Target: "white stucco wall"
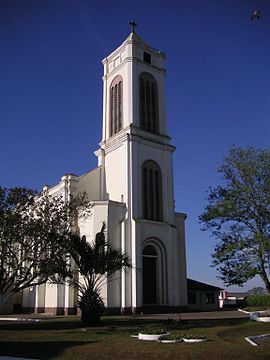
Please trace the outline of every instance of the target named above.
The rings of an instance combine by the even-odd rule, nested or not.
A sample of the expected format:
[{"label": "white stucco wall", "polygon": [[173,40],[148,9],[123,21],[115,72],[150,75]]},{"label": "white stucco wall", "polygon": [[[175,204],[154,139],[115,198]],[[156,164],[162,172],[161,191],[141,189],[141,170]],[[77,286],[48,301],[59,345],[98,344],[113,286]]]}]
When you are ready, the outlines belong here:
[{"label": "white stucco wall", "polygon": [[126,176],[125,167],[125,146],[123,145],[112,151],[106,155],[105,162],[106,189],[106,191],[109,195],[109,199],[113,201],[119,202],[123,201],[124,203],[126,200],[126,180],[125,174]]},{"label": "white stucco wall", "polygon": [[89,200],[100,200],[101,198],[101,192],[100,194],[101,188],[101,183],[100,185],[101,179],[101,167],[98,167],[88,172],[79,177],[78,178],[78,187],[75,193],[82,193],[86,192]]},{"label": "white stucco wall", "polygon": [[45,306],[45,308],[53,308],[57,307],[58,294],[57,293],[57,285],[47,283],[46,286]]},{"label": "white stucco wall", "polygon": [[25,308],[33,308],[35,307],[35,303],[36,289],[33,287],[28,288],[23,290],[22,306]]},{"label": "white stucco wall", "polygon": [[175,213],[175,222],[177,229],[178,250],[179,256],[179,260],[176,266],[179,266],[179,271],[180,281],[179,285],[180,295],[180,302],[185,306],[187,306],[187,274],[186,253],[186,249],[185,228],[185,224],[186,214],[180,213]]},{"label": "white stucco wall", "polygon": [[37,299],[36,303],[37,302],[36,306],[40,308],[44,308],[45,306],[46,287],[46,284],[41,284],[43,285],[39,285],[36,290],[38,293],[37,295]]}]

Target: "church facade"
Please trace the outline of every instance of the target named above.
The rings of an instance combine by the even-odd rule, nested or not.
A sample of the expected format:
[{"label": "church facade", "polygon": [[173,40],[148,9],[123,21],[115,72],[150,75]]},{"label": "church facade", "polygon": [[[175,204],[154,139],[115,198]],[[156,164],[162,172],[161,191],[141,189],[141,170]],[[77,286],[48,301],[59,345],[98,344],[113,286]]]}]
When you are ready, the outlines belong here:
[{"label": "church facade", "polygon": [[[113,246],[119,248],[129,256],[132,267],[115,274],[114,279],[103,286],[102,295],[106,307],[113,312],[170,311],[177,311],[187,306],[186,254],[185,249],[185,214],[175,212],[174,205],[172,156],[175,148],[170,142],[166,126],[164,85],[165,75],[164,63],[165,55],[149,46],[133,31],[125,41],[103,61],[104,68],[103,83],[103,116],[102,137],[99,148],[94,152],[98,159],[98,167],[81,176],[70,174],[64,175],[56,186],[47,189],[51,195],[61,195],[67,202],[71,195],[86,192],[92,204],[91,216],[79,220],[78,226],[81,236],[86,236],[87,241],[92,241],[99,230],[105,221],[108,237]],[[77,308],[76,292],[67,286],[45,284],[23,292],[23,308],[34,308],[36,312],[63,313],[75,313]]]}]

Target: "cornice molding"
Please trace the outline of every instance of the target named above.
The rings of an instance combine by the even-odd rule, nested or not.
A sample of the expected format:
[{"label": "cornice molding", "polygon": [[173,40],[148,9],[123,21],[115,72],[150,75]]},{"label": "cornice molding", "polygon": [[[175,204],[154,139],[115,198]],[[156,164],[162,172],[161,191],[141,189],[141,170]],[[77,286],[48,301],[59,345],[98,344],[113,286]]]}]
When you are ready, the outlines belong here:
[{"label": "cornice molding", "polygon": [[99,143],[101,149],[97,149],[94,153],[97,157],[101,155],[101,150],[104,150],[106,155],[107,154],[117,149],[123,145],[123,143],[129,139],[132,141],[156,148],[171,152],[173,153],[177,148],[169,143],[171,138],[166,135],[160,135],[146,132],[135,126],[131,124],[123,129],[118,133],[109,138],[109,139]]},{"label": "cornice molding", "polygon": [[113,76],[115,76],[113,75],[124,67],[126,63],[131,62],[143,64],[143,66],[146,66],[154,71],[156,71],[165,75],[166,75],[166,71],[164,68],[160,68],[151,64],[148,64],[146,63],[141,59],[137,57],[126,57],[124,60],[111,71],[103,75],[102,79],[103,81],[107,80]]}]

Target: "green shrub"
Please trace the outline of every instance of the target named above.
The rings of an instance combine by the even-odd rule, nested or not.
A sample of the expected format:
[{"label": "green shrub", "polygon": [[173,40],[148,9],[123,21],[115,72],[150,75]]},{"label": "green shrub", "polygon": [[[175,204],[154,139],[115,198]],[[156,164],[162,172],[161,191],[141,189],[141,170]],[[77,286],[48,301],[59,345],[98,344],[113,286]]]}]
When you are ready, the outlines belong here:
[{"label": "green shrub", "polygon": [[104,310],[104,304],[102,299],[97,290],[93,290],[92,288],[87,288],[84,292],[79,300],[79,306],[81,310],[81,319],[84,324],[90,326],[94,326],[99,324],[100,322],[100,318]]},{"label": "green shrub", "polygon": [[269,306],[270,308],[270,295],[251,295],[246,298],[246,302],[248,306]]},{"label": "green shrub", "polygon": [[148,328],[140,330],[141,335],[142,334],[149,335],[154,335],[165,334],[168,332],[165,329],[161,328]]},{"label": "green shrub", "polygon": [[171,333],[172,334],[167,334],[160,337],[159,340],[182,340],[181,336],[177,334]]},{"label": "green shrub", "polygon": [[181,337],[185,339],[208,339],[206,338],[208,337],[204,336],[197,334],[182,334]]}]

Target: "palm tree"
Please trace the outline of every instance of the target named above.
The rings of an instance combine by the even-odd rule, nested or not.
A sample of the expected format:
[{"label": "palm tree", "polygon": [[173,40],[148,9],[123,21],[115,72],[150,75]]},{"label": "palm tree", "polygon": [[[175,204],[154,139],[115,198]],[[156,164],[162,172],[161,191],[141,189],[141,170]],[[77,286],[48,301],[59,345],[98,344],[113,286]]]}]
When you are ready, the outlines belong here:
[{"label": "palm tree", "polygon": [[70,246],[69,252],[75,263],[76,264],[82,279],[77,276],[70,280],[71,285],[78,289],[79,298],[78,304],[81,311],[81,318],[84,323],[88,325],[95,325],[99,323],[101,315],[104,309],[104,303],[100,294],[101,292],[102,285],[106,283],[111,275],[117,271],[125,267],[130,267],[128,257],[118,249],[113,248],[109,241],[106,241],[104,232],[105,230],[105,224],[104,222],[100,232],[96,234],[95,241],[91,243],[86,241],[86,237],[84,235],[81,239],[78,235],[74,234]]}]

